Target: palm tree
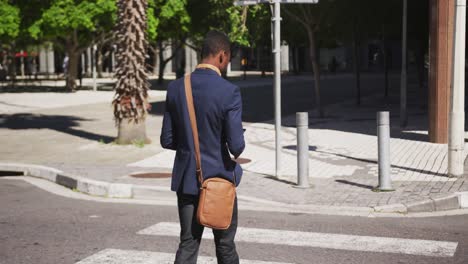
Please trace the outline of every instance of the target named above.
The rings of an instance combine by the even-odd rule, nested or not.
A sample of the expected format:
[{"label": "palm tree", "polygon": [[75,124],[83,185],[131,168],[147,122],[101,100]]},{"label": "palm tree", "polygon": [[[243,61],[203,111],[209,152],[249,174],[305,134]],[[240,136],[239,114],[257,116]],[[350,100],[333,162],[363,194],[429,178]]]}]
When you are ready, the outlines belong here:
[{"label": "palm tree", "polygon": [[119,0],[117,4],[118,8],[118,19],[116,39],[117,48],[116,59],[117,63],[116,72],[117,81],[115,87],[116,94],[112,103],[114,110],[114,117],[118,131],[118,136],[115,143],[122,144],[129,144],[137,142],[151,143],[146,134],[145,120],[149,109],[148,96],[149,83],[145,66],[145,60],[147,44],[146,34],[147,20],[147,0]]}]

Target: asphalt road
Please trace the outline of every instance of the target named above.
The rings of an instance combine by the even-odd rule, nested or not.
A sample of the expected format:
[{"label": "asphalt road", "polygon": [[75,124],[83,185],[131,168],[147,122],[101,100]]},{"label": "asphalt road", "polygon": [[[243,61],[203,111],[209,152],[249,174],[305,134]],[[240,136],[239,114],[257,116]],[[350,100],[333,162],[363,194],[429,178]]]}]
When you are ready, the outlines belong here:
[{"label": "asphalt road", "polygon": [[[158,235],[156,229],[163,225],[170,226],[178,223],[176,207],[166,206],[108,203],[80,200],[56,195],[21,180],[4,179],[0,178],[0,264],[13,264],[32,263],[36,264],[89,263],[97,264],[168,263],[158,259],[162,256],[172,257],[165,253],[174,254],[178,243],[178,238],[170,234],[179,232],[175,229],[164,235]],[[240,211],[239,218],[241,228],[238,232],[237,248],[242,259],[264,261],[268,263],[282,262],[289,263],[435,263],[468,263],[468,215],[434,217],[428,218],[374,218]],[[426,249],[442,241],[456,247],[450,256],[441,256],[439,251],[432,252],[433,256],[423,255]],[[260,242],[258,233],[265,229],[274,236],[265,239],[274,239],[284,235],[283,241],[272,243]],[[205,240],[200,251],[200,256],[214,256],[214,246],[212,240]],[[316,246],[312,246],[321,237],[325,236],[324,240]],[[370,239],[376,242],[365,244],[361,239]],[[210,263],[206,257],[198,263]],[[300,246],[293,246],[308,240],[312,240]],[[113,260],[109,260],[111,254],[118,257]],[[347,238],[351,238],[348,244],[344,243]],[[253,241],[249,242],[249,236],[253,236]],[[387,238],[397,238],[394,242]],[[103,255],[107,252],[107,260]]]}]

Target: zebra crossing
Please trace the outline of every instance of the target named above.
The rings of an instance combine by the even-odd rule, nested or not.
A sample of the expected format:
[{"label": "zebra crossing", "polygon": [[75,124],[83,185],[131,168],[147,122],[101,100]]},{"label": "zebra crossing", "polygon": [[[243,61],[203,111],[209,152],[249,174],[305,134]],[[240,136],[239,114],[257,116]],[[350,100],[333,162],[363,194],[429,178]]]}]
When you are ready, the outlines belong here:
[{"label": "zebra crossing", "polygon": [[[458,246],[458,242],[386,237],[341,234],[269,229],[242,227],[238,227],[236,238],[236,242],[304,247],[366,252],[383,253],[392,253],[419,256],[449,258],[454,256]],[[175,254],[163,252],[107,248],[96,253],[74,264],[152,264],[157,263],[165,264],[173,263],[175,258]],[[180,231],[179,223],[174,222],[160,222],[140,230],[135,234],[140,235],[157,236],[178,238]],[[294,264],[291,263],[256,260],[241,259],[240,264]],[[200,256],[198,262],[204,264],[217,263],[215,257],[204,256]],[[213,234],[207,227],[203,236],[204,239],[213,240]]]},{"label": "zebra crossing", "polygon": [[[132,250],[110,249],[105,249],[81,261],[76,263],[77,264],[149,264],[172,264],[175,258],[175,254],[165,253],[161,252],[145,251]],[[293,263],[275,262],[262,261],[252,260],[247,260],[241,259],[239,264],[291,264]],[[216,257],[198,256],[198,263],[205,264],[216,264],[217,262]]]}]

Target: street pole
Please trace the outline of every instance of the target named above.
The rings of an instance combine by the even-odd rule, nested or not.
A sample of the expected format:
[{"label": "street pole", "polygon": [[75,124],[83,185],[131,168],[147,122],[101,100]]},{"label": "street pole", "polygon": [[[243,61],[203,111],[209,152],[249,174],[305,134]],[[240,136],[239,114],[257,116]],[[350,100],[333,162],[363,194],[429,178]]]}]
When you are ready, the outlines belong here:
[{"label": "street pole", "polygon": [[400,96],[400,127],[406,127],[407,123],[407,0],[403,0],[403,12],[402,35],[402,64],[401,75]]},{"label": "street pole", "polygon": [[281,50],[280,43],[281,45],[280,28],[281,17],[280,14],[280,0],[275,0],[274,5],[274,15],[273,19],[274,25],[274,45],[273,52],[275,56],[274,63],[274,95],[275,117],[275,135],[276,163],[276,169],[275,173],[277,178],[281,178],[281,151],[282,153],[281,144],[281,74],[280,70],[281,64]]},{"label": "street pole", "polygon": [[97,46],[95,45],[93,45],[93,55],[92,68],[93,86],[93,90],[96,91],[97,91],[96,76],[96,56]]},{"label": "street pole", "polygon": [[454,39],[453,48],[453,58],[451,90],[451,108],[449,116],[449,129],[448,152],[448,175],[451,177],[459,177],[463,175],[464,169],[464,123],[465,119],[464,106],[464,99],[465,95],[464,91],[465,87],[465,45],[466,23],[466,0],[456,0],[455,7]]}]

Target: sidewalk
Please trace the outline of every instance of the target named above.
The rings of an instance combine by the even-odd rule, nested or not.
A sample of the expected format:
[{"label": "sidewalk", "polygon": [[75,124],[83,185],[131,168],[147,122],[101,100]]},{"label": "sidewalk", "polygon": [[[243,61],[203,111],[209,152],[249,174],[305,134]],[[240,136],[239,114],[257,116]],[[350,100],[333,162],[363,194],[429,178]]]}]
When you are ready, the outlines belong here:
[{"label": "sidewalk", "polygon": [[[293,187],[296,173],[296,139],[293,115],[283,118],[283,158],[281,179],[274,179],[274,128],[271,122],[259,122],[245,123],[247,147],[242,157],[251,161],[242,165],[245,173],[238,191],[240,196],[253,202],[269,204],[311,205],[329,207],[369,208],[376,211],[403,212],[431,211],[457,208],[461,205],[456,193],[468,191],[468,176],[456,179],[447,177],[446,145],[427,143],[427,119],[420,104],[415,103],[409,106],[409,127],[402,131],[398,126],[398,105],[392,97],[389,101],[373,96],[364,101],[359,109],[349,102],[327,106],[325,119],[318,119],[314,112],[310,112],[309,138],[310,152],[309,176],[314,188],[298,189]],[[152,91],[151,96],[153,111],[147,120],[147,132],[153,143],[143,147],[133,145],[121,146],[110,143],[116,135],[110,104],[111,92],[83,92],[73,94],[51,93],[46,95],[42,93],[0,94],[0,135],[2,147],[0,151],[0,170],[6,170],[16,163],[41,165],[58,169],[56,181],[67,185],[66,176],[75,179],[76,188],[78,180],[94,183],[98,186],[107,186],[111,183],[118,184],[130,184],[131,191],[124,194],[137,198],[157,199],[159,195],[174,195],[169,192],[170,178],[136,178],[129,175],[138,172],[158,172],[170,175],[174,152],[162,149],[159,144],[159,135],[162,118],[161,113],[165,96],[165,91]],[[383,108],[392,112],[391,151],[393,185],[396,192],[377,193],[370,190],[378,184],[375,113]],[[237,83],[243,88],[254,88],[260,85],[269,85],[269,78]],[[284,81],[285,85],[302,85],[310,79],[302,77]],[[101,189],[95,194],[88,184],[84,190],[92,194],[110,195]],[[346,81],[347,76],[339,76]]]}]

